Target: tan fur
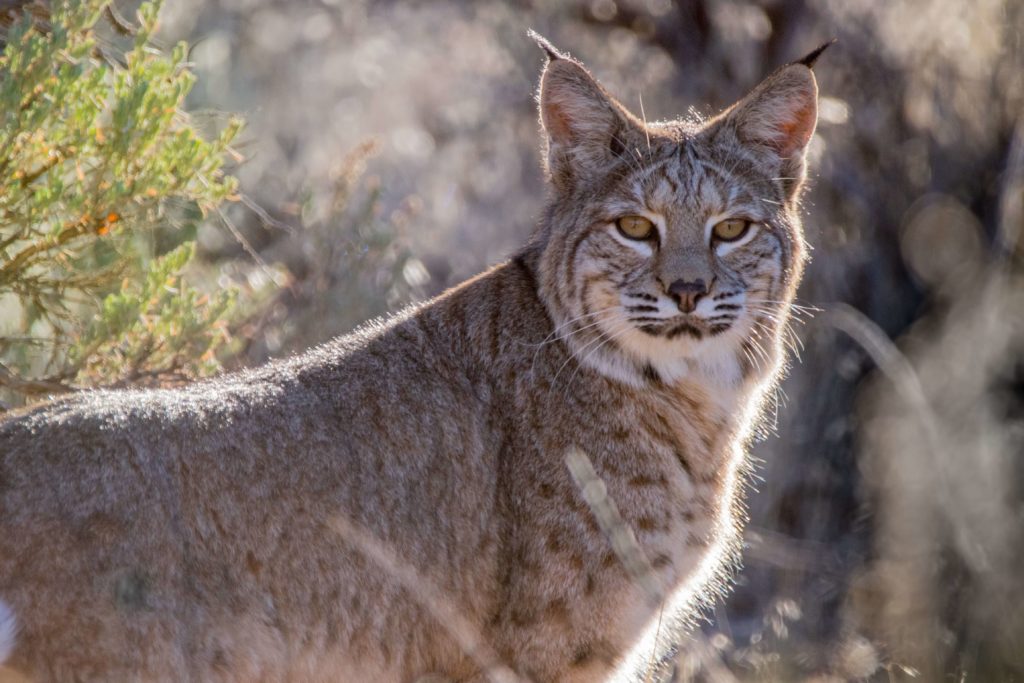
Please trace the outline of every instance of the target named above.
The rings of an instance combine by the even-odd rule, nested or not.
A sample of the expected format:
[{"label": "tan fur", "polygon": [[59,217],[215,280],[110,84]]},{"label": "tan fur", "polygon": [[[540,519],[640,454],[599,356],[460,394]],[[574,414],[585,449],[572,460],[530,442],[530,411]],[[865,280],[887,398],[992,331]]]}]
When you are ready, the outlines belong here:
[{"label": "tan fur", "polygon": [[[815,79],[803,64],[788,65],[718,120],[646,125],[609,97],[582,67],[547,46],[552,58],[541,81],[540,106],[547,133],[550,200],[535,237],[517,256],[437,298],[292,359],[177,390],[89,392],[22,412],[0,423],[0,598],[17,620],[7,669],[37,681],[183,680],[222,681],[413,681],[430,674],[465,682],[514,675],[534,681],[598,681],[660,660],[732,556],[739,521],[734,511],[745,440],[782,363],[781,334],[803,263],[803,243],[796,211],[805,145],[814,127]],[[579,448],[601,480],[585,490],[613,504],[652,573],[663,608],[625,567],[564,461]],[[728,250],[707,243],[709,220],[738,213],[758,223],[751,239]],[[697,273],[712,285],[690,318],[678,313],[665,287]],[[658,222],[658,243],[633,244],[614,231],[616,217],[645,214]]]}]

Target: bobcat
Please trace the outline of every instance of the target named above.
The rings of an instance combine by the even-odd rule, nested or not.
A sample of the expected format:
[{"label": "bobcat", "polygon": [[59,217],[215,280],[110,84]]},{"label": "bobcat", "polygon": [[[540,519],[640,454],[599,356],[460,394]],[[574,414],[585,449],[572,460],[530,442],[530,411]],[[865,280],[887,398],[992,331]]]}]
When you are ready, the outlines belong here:
[{"label": "bobcat", "polygon": [[11,415],[0,426],[0,679],[46,681],[602,681],[656,666],[735,558],[745,443],[784,364],[782,337],[806,255],[798,210],[807,147],[817,123],[817,85],[810,67],[822,49],[777,71],[724,113],[708,120],[646,123],[613,99],[582,65],[536,37],[548,56],[538,95],[549,197],[534,237],[511,259],[435,298],[295,357],[175,390],[85,392]]}]

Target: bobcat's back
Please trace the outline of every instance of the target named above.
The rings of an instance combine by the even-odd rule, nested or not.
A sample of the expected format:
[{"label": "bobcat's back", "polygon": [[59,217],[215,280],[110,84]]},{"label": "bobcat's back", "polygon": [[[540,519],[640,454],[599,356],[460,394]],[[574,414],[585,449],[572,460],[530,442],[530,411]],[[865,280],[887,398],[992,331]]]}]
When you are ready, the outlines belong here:
[{"label": "bobcat's back", "polygon": [[[160,678],[208,678],[211,668],[264,677],[304,650],[363,647],[370,658],[380,642],[396,651],[388,666],[415,655],[402,653],[402,636],[430,617],[414,604],[392,613],[402,589],[385,571],[353,550],[331,525],[337,517],[365,530],[443,592],[459,599],[458,610],[478,617],[494,608],[496,596],[485,590],[495,584],[497,455],[505,438],[497,429],[495,373],[508,361],[473,362],[472,356],[492,353],[490,333],[528,329],[521,341],[543,338],[545,314],[530,291],[514,293],[517,275],[499,271],[433,304],[286,361],[176,391],[92,392],[46,405],[0,423],[0,597],[10,603],[22,626],[14,664],[29,662],[59,675],[62,657],[77,659],[82,649],[96,651],[96,674],[113,665],[109,652],[129,653],[134,662],[115,657],[117,671],[147,671]],[[420,648],[430,650],[431,633],[444,633],[433,626],[422,629]],[[109,642],[80,641],[97,623],[106,625],[97,635]],[[504,306],[495,306],[494,287],[502,288]],[[481,326],[480,317],[494,313],[494,326]],[[485,589],[471,594],[465,584]]]}]

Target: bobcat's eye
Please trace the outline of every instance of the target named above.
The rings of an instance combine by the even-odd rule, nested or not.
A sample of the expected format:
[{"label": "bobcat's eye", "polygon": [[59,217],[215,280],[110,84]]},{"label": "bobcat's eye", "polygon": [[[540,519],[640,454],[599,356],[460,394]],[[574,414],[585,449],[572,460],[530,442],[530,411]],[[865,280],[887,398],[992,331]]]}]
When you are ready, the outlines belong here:
[{"label": "bobcat's eye", "polygon": [[654,224],[647,218],[640,216],[626,216],[618,219],[616,223],[619,230],[625,237],[635,240],[643,240],[650,239],[654,233]]},{"label": "bobcat's eye", "polygon": [[719,222],[714,226],[712,231],[713,239],[726,242],[738,240],[747,233],[751,225],[751,221],[743,219],[730,219]]}]

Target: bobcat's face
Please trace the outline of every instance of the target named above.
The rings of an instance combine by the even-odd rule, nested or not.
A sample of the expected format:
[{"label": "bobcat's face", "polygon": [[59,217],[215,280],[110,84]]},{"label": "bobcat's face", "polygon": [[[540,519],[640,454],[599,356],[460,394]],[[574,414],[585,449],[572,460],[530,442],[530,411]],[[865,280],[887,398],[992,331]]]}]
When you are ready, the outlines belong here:
[{"label": "bobcat's face", "polygon": [[[645,158],[642,168],[623,167],[613,171],[601,197],[586,214],[585,225],[575,225],[568,233],[581,235],[571,269],[575,298],[566,297],[573,313],[602,331],[608,342],[639,363],[653,362],[656,368],[679,358],[697,359],[720,355],[723,350],[743,352],[743,343],[764,345],[765,331],[777,320],[793,271],[794,256],[800,254],[800,236],[781,209],[786,198],[774,189],[770,177],[757,177],[758,170],[699,136],[682,136],[658,141],[658,158]],[[755,354],[762,350],[751,348],[745,352]]]},{"label": "bobcat's face", "polygon": [[618,378],[635,382],[644,377],[670,381],[699,369],[734,382],[759,370],[769,374],[776,365],[778,327],[785,323],[805,253],[795,205],[804,173],[803,152],[813,130],[815,89],[810,70],[800,64],[787,67],[752,94],[721,117],[702,124],[678,122],[648,125],[631,116],[574,62],[557,59],[549,64],[541,90],[541,116],[549,137],[549,168],[553,192],[550,227],[543,258],[548,283],[547,302],[565,339],[580,360]]}]

